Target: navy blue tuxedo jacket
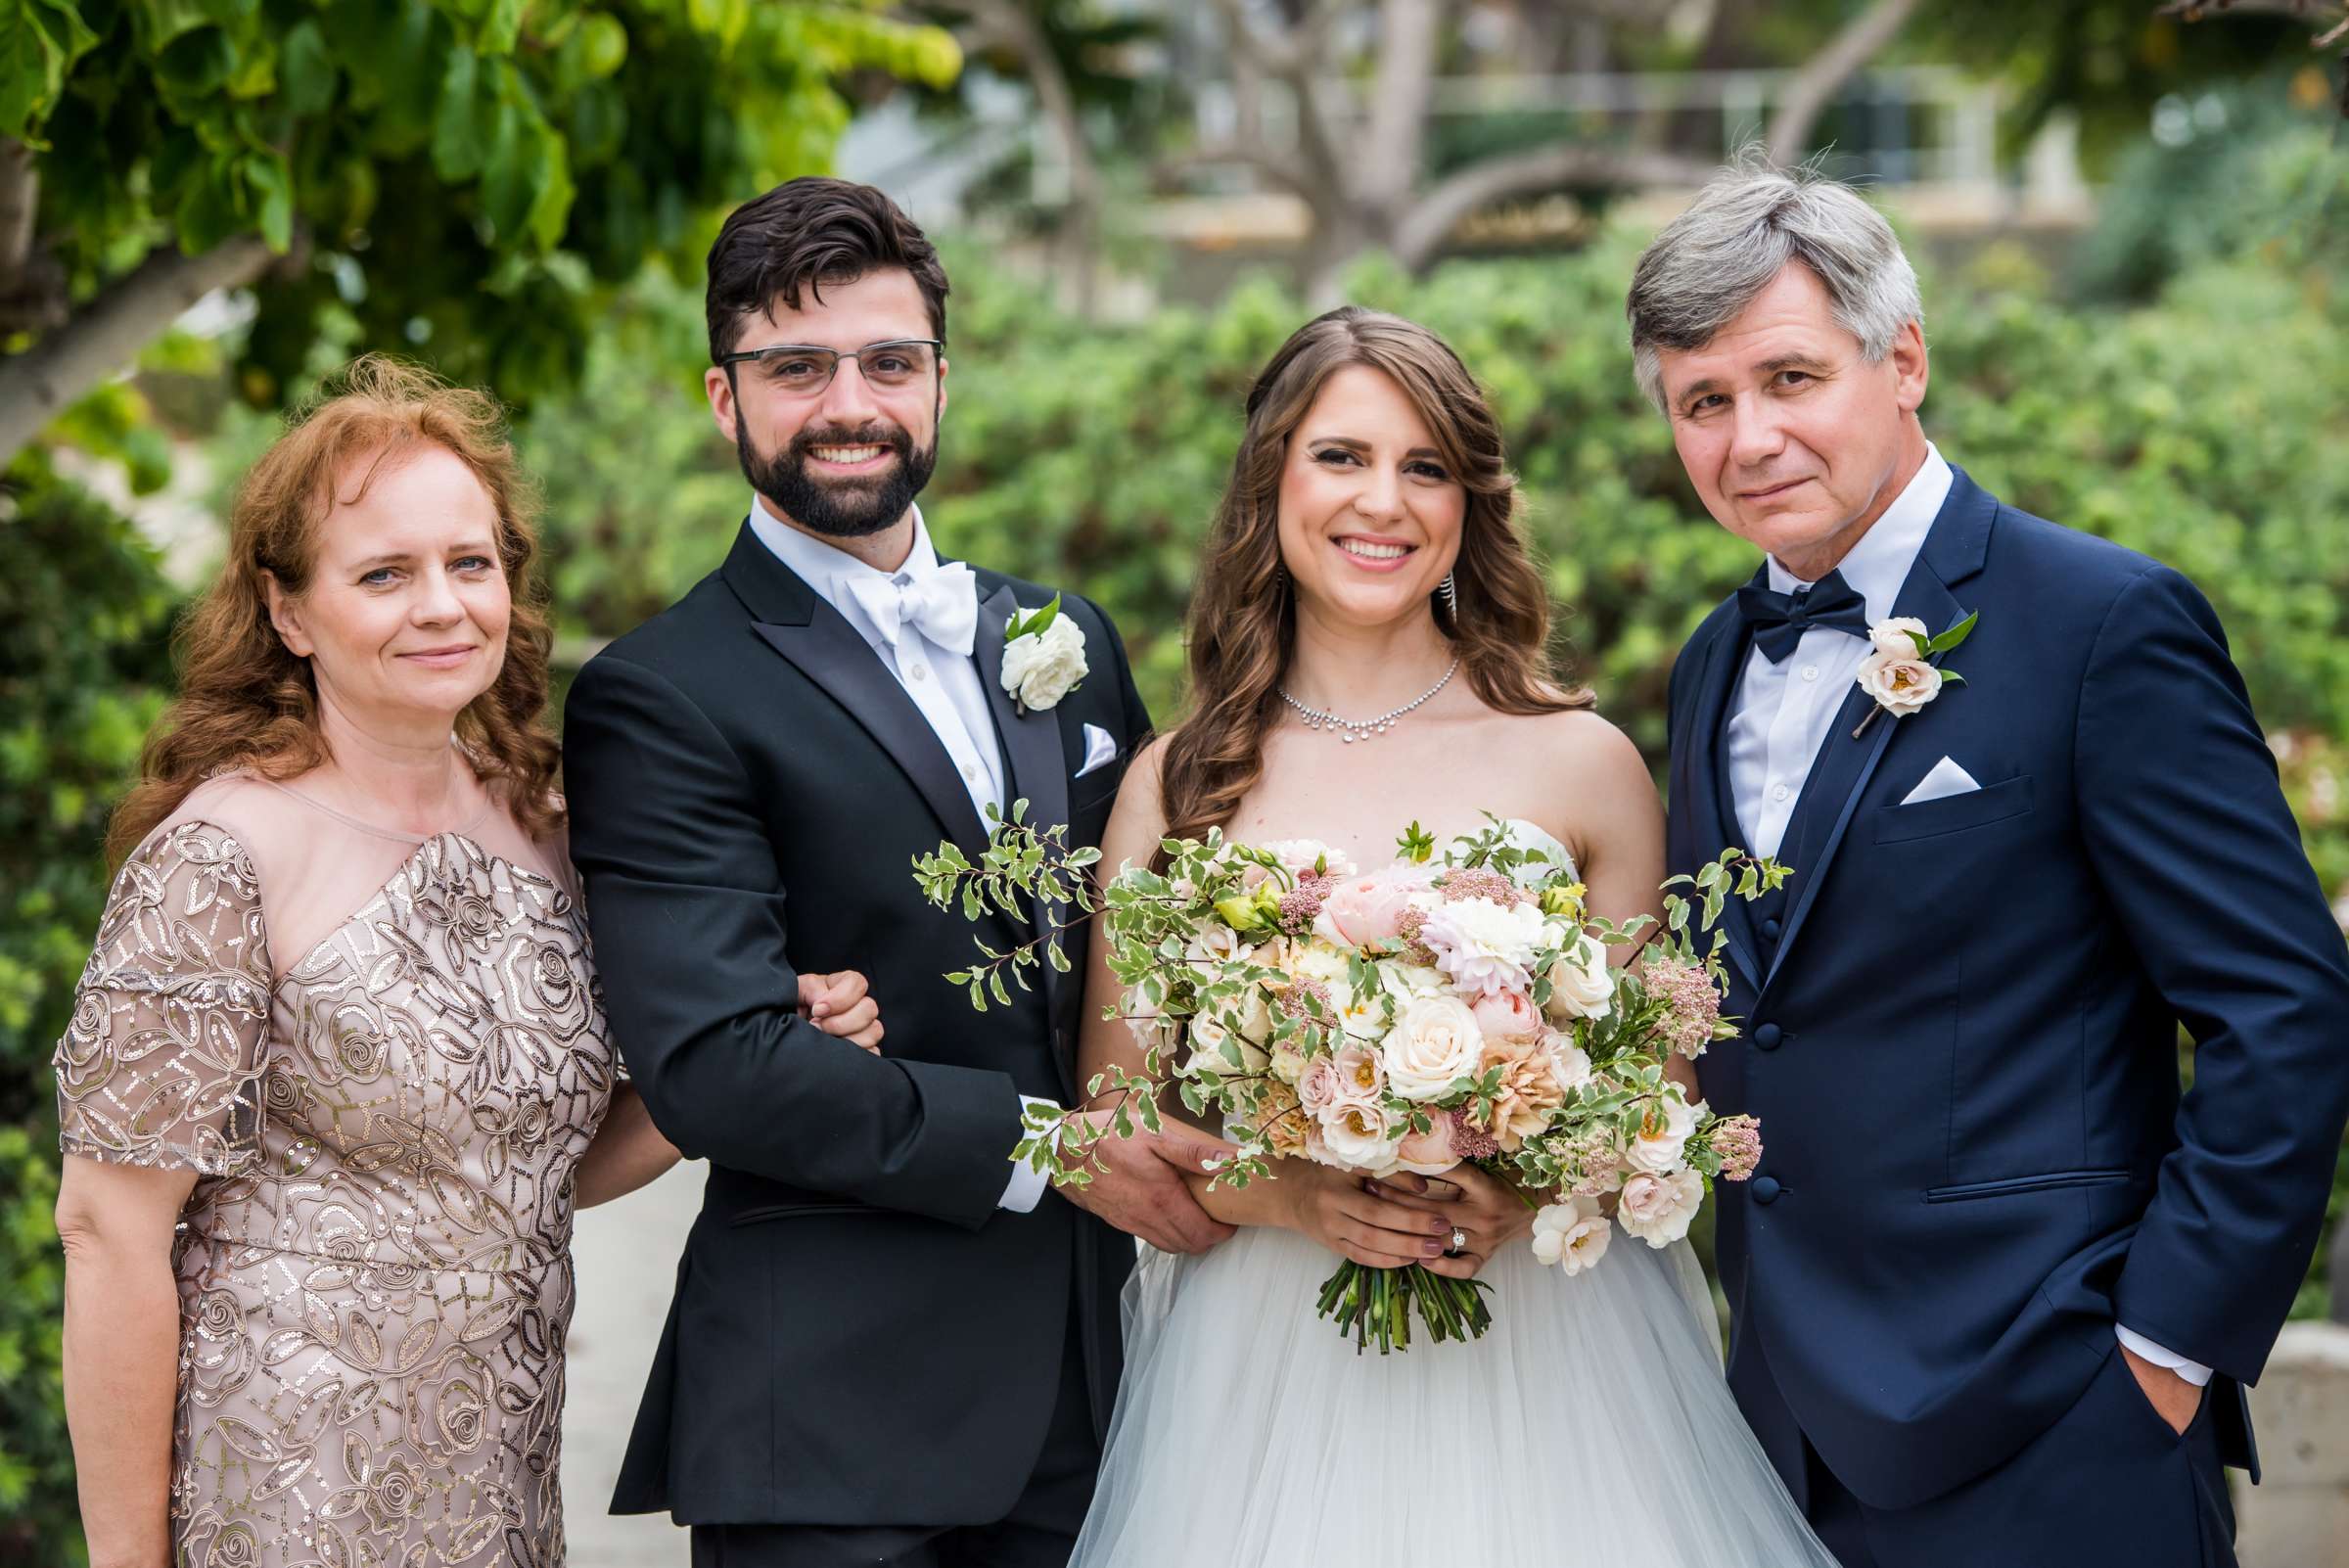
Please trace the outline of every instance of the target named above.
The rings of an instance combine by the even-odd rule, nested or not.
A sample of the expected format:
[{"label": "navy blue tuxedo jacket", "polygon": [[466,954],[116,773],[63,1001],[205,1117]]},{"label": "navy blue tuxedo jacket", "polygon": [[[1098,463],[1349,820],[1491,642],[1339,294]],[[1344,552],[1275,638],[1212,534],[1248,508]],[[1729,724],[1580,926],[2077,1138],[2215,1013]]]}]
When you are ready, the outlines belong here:
[{"label": "navy blue tuxedo jacket", "polygon": [[[1855,687],[1816,761],[1779,857],[1793,872],[1778,899],[1727,912],[1728,1003],[1744,1031],[1697,1064],[1712,1108],[1759,1116],[1766,1152],[1755,1180],[1719,1186],[1719,1260],[1733,1313],[1731,1377],[1765,1446],[1800,1494],[1803,1437],[1864,1503],[1894,1508],[1924,1500],[2004,1461],[2066,1410],[2114,1351],[2114,1321],[2217,1369],[2211,1392],[2232,1463],[2253,1463],[2239,1387],[2257,1379],[2313,1252],[2349,1103],[2349,952],[2309,864],[2217,618],[2190,582],[2156,562],[2005,506],[1959,473],[1895,606],[1938,632],[1978,610],[1978,628],[1945,663],[1966,678],[1911,716],[1859,725],[1873,704]],[[1698,626],[1672,672],[1670,859],[1683,873],[1741,842],[1726,772],[1725,725],[1749,644],[1732,597]],[[1944,755],[1981,783],[1972,794],[1900,804]],[[2179,1026],[2195,1042],[2191,1090],[2181,1093]]]}]

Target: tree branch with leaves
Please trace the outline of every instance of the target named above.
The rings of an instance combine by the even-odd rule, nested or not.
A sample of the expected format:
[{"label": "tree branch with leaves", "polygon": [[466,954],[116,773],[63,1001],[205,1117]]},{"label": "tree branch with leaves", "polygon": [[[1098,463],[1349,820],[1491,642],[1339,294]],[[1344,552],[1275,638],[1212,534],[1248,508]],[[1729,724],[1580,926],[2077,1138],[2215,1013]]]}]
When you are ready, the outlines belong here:
[{"label": "tree branch with leaves", "polygon": [[612,289],[658,256],[695,266],[712,214],[789,175],[825,168],[850,110],[834,83],[855,69],[944,83],[961,69],[952,37],[852,5],[743,0],[379,0],[282,14],[258,0],[119,6],[93,0],[0,0],[0,309],[20,340],[0,362],[0,465],[75,399],[120,370],[193,300],[278,272],[255,300],[237,385],[264,403],[300,377],[325,315],[354,317],[364,346],[399,349],[516,400],[568,384]]}]

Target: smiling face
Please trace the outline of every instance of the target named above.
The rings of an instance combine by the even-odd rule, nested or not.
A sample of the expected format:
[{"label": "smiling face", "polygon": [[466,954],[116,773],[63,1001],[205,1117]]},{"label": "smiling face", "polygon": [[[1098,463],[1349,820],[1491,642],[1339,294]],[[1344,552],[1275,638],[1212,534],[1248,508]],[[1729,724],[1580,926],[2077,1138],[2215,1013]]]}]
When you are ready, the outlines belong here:
[{"label": "smiling face", "polygon": [[905,377],[869,378],[852,354],[868,345],[935,337],[929,305],[910,272],[895,267],[876,270],[851,282],[832,282],[803,293],[799,308],[775,301],[771,316],[754,311],[742,317],[734,347],[741,352],[782,344],[837,349],[843,356],[828,386],[819,392],[797,392],[784,384],[799,367],[788,360],[747,361],[706,372],[706,389],[718,430],[736,444],[746,480],[781,516],[814,533],[850,538],[878,533],[902,520],[934,469],[946,368],[944,358]]},{"label": "smiling face", "polygon": [[1834,566],[1898,494],[1924,459],[1925,441],[1914,416],[1928,385],[1925,347],[1916,323],[1907,323],[1882,360],[1867,362],[1859,340],[1834,320],[1827,291],[1809,267],[1792,262],[1735,318],[1700,349],[1659,349],[1664,394],[1677,449],[1703,503],[1721,525],[1769,552],[1799,576],[1814,580]]},{"label": "smiling face", "polygon": [[1458,555],[1468,499],[1466,487],[1451,474],[1424,419],[1400,386],[1381,370],[1356,363],[1331,374],[1288,440],[1278,490],[1278,530],[1282,560],[1295,583],[1301,607],[1353,624],[1381,625],[1408,616],[1430,614],[1430,598]]},{"label": "smiling face", "polygon": [[317,526],[308,585],[297,595],[268,579],[271,618],[289,650],[309,662],[322,700],[379,730],[407,730],[446,724],[491,685],[503,664],[512,610],[509,587],[496,547],[501,526],[495,502],[470,467],[444,447],[430,445],[392,459],[369,476],[377,454],[362,455],[334,477],[335,502]]}]

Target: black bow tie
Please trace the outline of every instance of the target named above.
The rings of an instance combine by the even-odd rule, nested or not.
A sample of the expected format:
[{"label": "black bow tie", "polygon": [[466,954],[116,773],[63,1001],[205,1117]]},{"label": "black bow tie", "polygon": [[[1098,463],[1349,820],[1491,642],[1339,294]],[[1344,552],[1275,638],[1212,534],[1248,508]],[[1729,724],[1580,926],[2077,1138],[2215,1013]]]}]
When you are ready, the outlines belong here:
[{"label": "black bow tie", "polygon": [[1741,617],[1753,630],[1755,644],[1773,664],[1781,663],[1795,648],[1806,631],[1815,627],[1830,627],[1865,639],[1869,634],[1865,598],[1834,570],[1816,583],[1787,595],[1772,591],[1758,579],[1739,588],[1736,599]]}]

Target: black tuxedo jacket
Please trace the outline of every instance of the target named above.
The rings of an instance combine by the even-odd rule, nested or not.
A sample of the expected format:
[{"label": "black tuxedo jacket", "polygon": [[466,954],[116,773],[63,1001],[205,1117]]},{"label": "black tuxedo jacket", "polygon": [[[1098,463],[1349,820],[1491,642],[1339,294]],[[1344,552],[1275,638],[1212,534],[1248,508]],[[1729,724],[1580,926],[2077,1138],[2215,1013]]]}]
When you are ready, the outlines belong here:
[{"label": "black tuxedo jacket", "polygon": [[[2256,1380],[2303,1275],[2324,1211],[2349,1098],[2349,953],[2310,866],[2215,614],[2187,578],[2155,562],[2004,505],[1959,473],[1895,605],[1936,633],[1977,610],[1978,627],[1945,662],[1966,678],[1911,716],[1861,724],[1871,700],[1851,691],[1813,766],[1778,856],[1793,872],[1779,896],[1727,912],[1729,1005],[1744,1030],[1697,1064],[1714,1110],[1758,1114],[1767,1153],[1753,1181],[1720,1185],[1719,1261],[1735,1316],[1729,1377],[1764,1445],[1800,1498],[1805,1437],[1861,1501],[1892,1509],[1932,1498],[2011,1457],[2064,1414],[2115,1350],[2115,1321],[2218,1371],[2210,1395],[2230,1462],[2253,1462],[2238,1385]],[[1741,841],[1722,738],[1749,643],[1732,598],[1698,627],[1672,673],[1671,861],[1683,873]],[[1920,803],[1904,799],[1947,756],[1980,783],[1979,790]],[[2182,1022],[2196,1043],[2192,1088],[2182,1095],[2176,1051]]]},{"label": "black tuxedo jacket", "polygon": [[[1117,1293],[1133,1255],[1130,1241],[1048,1191],[1030,1215],[999,1211],[1025,1093],[1071,1102],[1082,967],[982,1015],[942,975],[975,958],[974,935],[1000,950],[1034,934],[997,915],[979,927],[921,899],[910,861],[950,837],[976,860],[986,835],[958,773],[917,708],[857,631],[744,528],[722,569],[585,666],[565,703],[565,767],[572,834],[610,1018],[628,1070],[658,1128],[711,1173],[612,1506],[621,1513],[668,1508],[680,1523],[967,1524],[999,1517],[1027,1480],[1046,1434],[1065,1346],[1081,1345],[1098,1420],[1104,1428],[1120,1372]],[[1070,823],[1072,844],[1097,844],[1124,769],[1149,725],[1114,626],[1096,606],[1070,594],[1061,603],[1085,634],[1090,674],[1053,709],[1021,715],[998,683],[1007,617],[1047,602],[1052,591],[982,570],[976,653],[1014,798],[1031,802],[1031,821]],[[879,1057],[822,1034],[795,1016],[798,971],[866,973],[887,1031]],[[1087,721],[1116,740],[1116,760],[1079,779]]]}]

